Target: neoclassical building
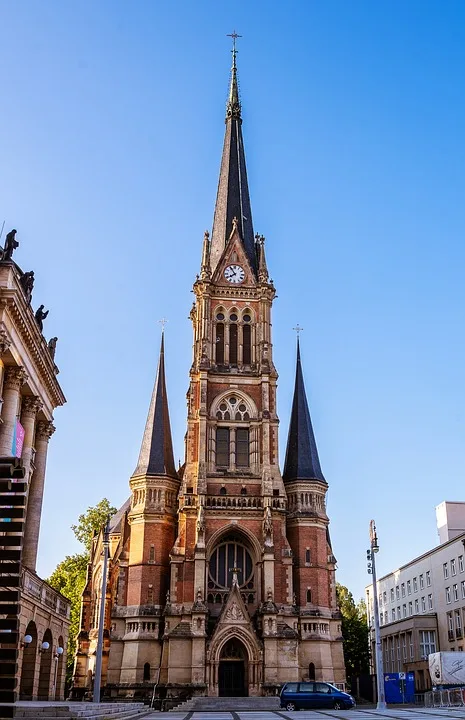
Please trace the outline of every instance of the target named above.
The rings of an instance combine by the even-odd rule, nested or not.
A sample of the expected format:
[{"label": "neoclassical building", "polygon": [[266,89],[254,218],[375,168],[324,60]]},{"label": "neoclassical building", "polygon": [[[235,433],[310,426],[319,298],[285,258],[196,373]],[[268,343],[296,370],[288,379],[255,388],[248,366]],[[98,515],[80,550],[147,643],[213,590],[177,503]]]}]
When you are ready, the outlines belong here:
[{"label": "neoclassical building", "polygon": [[[42,305],[34,312],[34,272],[22,270],[13,258],[13,253],[19,244],[15,237],[16,231],[12,230],[6,237],[4,247],[0,249],[0,463],[7,458],[18,457],[24,469],[25,492],[22,499],[25,510],[12,516],[13,522],[2,522],[3,533],[0,539],[1,575],[9,575],[11,586],[3,576],[0,591],[0,615],[4,624],[14,617],[10,603],[13,599],[19,609],[14,633],[10,636],[16,639],[16,695],[21,699],[35,700],[64,699],[65,664],[68,639],[70,602],[37,575],[36,567],[49,442],[54,432],[53,415],[55,408],[64,404],[65,399],[57,377],[59,371],[55,361],[56,338],[47,341],[44,336],[44,321],[47,315]],[[0,499],[0,515],[3,521],[10,515],[11,498],[4,494]],[[18,518],[24,523],[21,532],[7,531],[18,524]],[[8,649],[7,634],[3,634],[0,652]],[[20,560],[13,572],[10,561]]]},{"label": "neoclassical building", "polygon": [[[282,682],[310,678],[345,683],[340,614],[336,602],[335,559],[331,545],[325,499],[328,486],[321,469],[305,392],[299,347],[297,353],[295,387],[284,470],[280,470],[278,455],[277,379],[271,335],[271,311],[276,292],[267,269],[264,237],[254,233],[247,178],[237,77],[235,49],[225,123],[226,128],[212,232],[204,235],[199,273],[193,287],[195,299],[190,315],[195,339],[187,400],[187,427],[184,464],[178,471],[174,463],[166,387],[163,338],[155,383],[138,461],[130,482],[130,498],[111,521],[109,582],[106,597],[106,626],[102,684],[111,696],[141,696],[155,691],[161,695],[262,695],[275,693]],[[92,686],[100,598],[102,535],[96,537],[84,595],[74,681],[76,696]]]}]

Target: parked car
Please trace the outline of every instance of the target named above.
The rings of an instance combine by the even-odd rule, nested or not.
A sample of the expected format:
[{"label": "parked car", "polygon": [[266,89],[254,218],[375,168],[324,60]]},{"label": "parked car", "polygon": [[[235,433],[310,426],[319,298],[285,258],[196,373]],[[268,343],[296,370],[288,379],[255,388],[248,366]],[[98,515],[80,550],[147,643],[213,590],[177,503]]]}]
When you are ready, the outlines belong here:
[{"label": "parked car", "polygon": [[330,708],[337,709],[346,709],[355,707],[355,701],[353,697],[330,684],[325,682],[289,682],[284,685],[280,693],[280,707],[290,711],[302,709]]}]

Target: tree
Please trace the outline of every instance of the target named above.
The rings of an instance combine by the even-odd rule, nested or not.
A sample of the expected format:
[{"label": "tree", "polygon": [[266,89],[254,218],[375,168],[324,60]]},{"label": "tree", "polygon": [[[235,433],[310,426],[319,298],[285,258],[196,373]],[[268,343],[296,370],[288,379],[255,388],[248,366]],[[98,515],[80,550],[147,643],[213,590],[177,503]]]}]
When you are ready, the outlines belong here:
[{"label": "tree", "polygon": [[94,533],[99,531],[105,525],[108,515],[112,515],[117,511],[105,497],[94,507],[89,507],[86,513],[81,514],[76,525],[70,526],[76,537],[85,547],[85,551],[71,556],[66,556],[64,560],[59,563],[47,581],[50,585],[69,599],[71,603],[69,636],[66,661],[67,667],[66,676],[67,686],[70,682],[72,677],[77,635],[79,631],[81,599],[86,580],[87,568],[90,558],[90,550]]},{"label": "tree", "polygon": [[104,498],[94,507],[89,507],[86,512],[79,516],[77,524],[70,526],[79,542],[83,544],[87,552],[90,553],[91,546],[94,533],[99,531],[104,524],[108,515],[112,515],[116,512],[116,508],[111,507],[108,499]]},{"label": "tree", "polygon": [[344,658],[347,678],[349,679],[353,676],[369,672],[369,635],[365,602],[361,600],[356,605],[352,594],[346,587],[338,583],[336,589],[338,602],[342,617],[342,629]]}]

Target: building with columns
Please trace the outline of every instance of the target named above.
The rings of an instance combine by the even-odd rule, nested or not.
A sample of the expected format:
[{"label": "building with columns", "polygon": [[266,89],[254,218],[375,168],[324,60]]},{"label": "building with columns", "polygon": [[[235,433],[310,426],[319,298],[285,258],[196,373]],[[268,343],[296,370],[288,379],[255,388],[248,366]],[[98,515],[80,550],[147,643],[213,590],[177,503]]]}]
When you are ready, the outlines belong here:
[{"label": "building with columns", "polygon": [[[273,359],[271,316],[276,291],[267,268],[264,237],[254,233],[247,177],[237,79],[235,50],[225,122],[225,134],[212,234],[205,233],[191,314],[194,342],[187,401],[187,427],[184,464],[178,471],[174,463],[166,387],[163,337],[155,383],[138,460],[130,481],[130,498],[110,522],[110,556],[102,682],[108,696],[138,697],[151,695],[155,684],[159,696],[178,697],[194,694],[216,696],[275,694],[283,681],[325,680],[345,685],[340,613],[336,602],[335,559],[331,545],[325,499],[328,485],[321,469],[305,392],[299,346],[297,354],[294,397],[283,473],[278,458],[277,373]],[[76,697],[92,689],[100,601],[102,535],[96,536],[83,599],[74,681]]]},{"label": "building with columns", "polygon": [[20,699],[61,699],[64,692],[65,659],[69,624],[69,601],[52,588],[36,574],[36,566],[49,441],[54,431],[53,412],[56,407],[64,404],[65,398],[57,379],[58,369],[54,360],[56,337],[47,343],[42,332],[43,314],[32,309],[33,272],[23,272],[12,257],[17,242],[13,231],[7,235],[5,247],[0,254],[0,457],[20,457],[24,466],[27,497],[21,561],[19,633],[20,642],[17,683]]}]

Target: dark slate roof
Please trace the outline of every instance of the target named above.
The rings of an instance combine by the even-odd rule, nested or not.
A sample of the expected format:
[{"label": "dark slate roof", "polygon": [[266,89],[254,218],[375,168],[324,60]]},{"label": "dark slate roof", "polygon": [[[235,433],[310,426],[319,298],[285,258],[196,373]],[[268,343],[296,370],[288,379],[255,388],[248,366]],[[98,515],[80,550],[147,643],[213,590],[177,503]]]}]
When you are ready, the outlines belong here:
[{"label": "dark slate roof", "polygon": [[166,475],[177,479],[177,474],[175,468],[165,379],[164,352],[164,335],[162,335],[160,354],[157,373],[137,465],[133,475]]},{"label": "dark slate roof", "polygon": [[114,515],[110,518],[109,525],[109,529],[110,533],[116,533],[121,531],[121,522],[126,512],[130,510],[131,504],[131,498],[130,496]]},{"label": "dark slate roof", "polygon": [[300,357],[300,345],[297,341],[297,358],[295,386],[289,431],[283,477],[284,481],[297,480],[318,480],[326,482],[321,469],[318,454],[306,396]]},{"label": "dark slate roof", "polygon": [[249,261],[253,271],[257,274],[257,261],[251,209],[242,132],[241,108],[238,90],[235,51],[233,51],[233,62],[227,107],[225,135],[216,203],[215,208],[212,234],[210,260],[212,272],[216,268],[233,228],[233,218],[237,218],[239,232]]}]

